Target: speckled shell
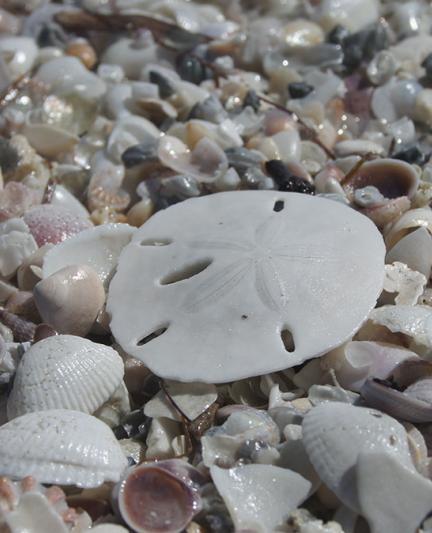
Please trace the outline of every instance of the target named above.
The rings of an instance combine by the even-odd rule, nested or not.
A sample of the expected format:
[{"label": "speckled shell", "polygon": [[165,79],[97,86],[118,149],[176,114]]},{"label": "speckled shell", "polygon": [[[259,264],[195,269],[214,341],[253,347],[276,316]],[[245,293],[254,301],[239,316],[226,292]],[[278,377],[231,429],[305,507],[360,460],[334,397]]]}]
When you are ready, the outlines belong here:
[{"label": "speckled shell", "polygon": [[80,487],[95,487],[107,481],[117,482],[127,465],[127,461],[118,442],[108,426],[96,418],[80,412],[60,409],[26,414],[7,423],[0,428],[0,475],[18,478],[31,475],[42,483],[69,485],[76,485]]},{"label": "speckled shell", "polygon": [[358,458],[361,453],[373,451],[388,454],[395,458],[398,462],[410,470],[415,471],[409,451],[406,431],[396,420],[376,410],[337,402],[326,402],[315,407],[306,414],[303,423],[303,442],[310,461],[323,482],[334,492],[343,503],[353,509],[359,510],[358,497],[355,490],[356,468]]},{"label": "speckled shell", "polygon": [[50,336],[34,344],[24,355],[18,367],[7,407],[9,419],[31,412],[58,408],[75,410],[91,414],[107,401],[121,383],[124,373],[124,364],[117,352],[108,346],[97,344],[84,338],[67,335]]}]

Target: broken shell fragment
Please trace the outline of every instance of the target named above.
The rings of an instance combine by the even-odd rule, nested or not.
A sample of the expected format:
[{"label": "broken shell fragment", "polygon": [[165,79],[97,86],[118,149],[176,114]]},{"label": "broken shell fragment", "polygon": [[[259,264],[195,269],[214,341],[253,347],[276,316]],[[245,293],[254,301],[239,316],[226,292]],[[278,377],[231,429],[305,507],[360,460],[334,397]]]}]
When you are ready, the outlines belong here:
[{"label": "broken shell fragment", "polygon": [[400,240],[414,229],[423,227],[432,233],[432,210],[429,208],[418,208],[410,210],[405,213],[398,219],[395,222],[384,234],[387,247],[389,250]]},{"label": "broken shell fragment", "polygon": [[108,346],[98,344],[86,339],[69,335],[53,335],[37,342],[23,355],[16,373],[13,387],[8,399],[8,417],[11,419],[29,412],[40,411],[58,408],[79,411],[92,414],[108,401],[122,382],[124,373],[123,361],[116,351]]},{"label": "broken shell fragment", "polygon": [[65,267],[37,283],[33,290],[36,305],[44,321],[50,325],[60,333],[84,336],[88,334],[105,302],[105,293],[103,285],[96,272],[90,267],[86,265],[73,265]]},{"label": "broken shell fragment", "polygon": [[237,531],[249,530],[259,533],[266,533],[270,531],[274,531],[284,523],[291,512],[297,508],[307,498],[312,484],[300,475],[290,470],[270,465],[251,464],[230,469],[223,469],[216,466],[211,467],[212,478],[228,509]]},{"label": "broken shell fragment", "polygon": [[68,485],[75,485],[79,487],[96,487],[107,481],[117,482],[127,465],[127,461],[118,442],[107,425],[90,415],[80,412],[62,409],[29,413],[12,420],[0,427],[0,474],[17,478],[32,475],[42,483]]},{"label": "broken shell fragment", "polygon": [[30,232],[29,228],[22,219],[12,218],[4,222],[0,223],[0,275],[8,278],[14,275],[17,270],[25,260],[33,254],[37,249],[37,245],[35,240]]},{"label": "broken shell fragment", "polygon": [[102,282],[107,286],[117,265],[118,258],[122,250],[129,242],[136,229],[126,224],[103,224],[103,225],[85,230],[52,248],[45,256],[43,262],[43,277],[46,278],[66,267],[78,264],[82,265],[86,265],[95,271]]},{"label": "broken shell fragment", "polygon": [[138,466],[130,470],[114,491],[114,497],[121,516],[128,526],[138,533],[151,533],[157,531],[163,533],[179,533],[184,530],[189,523],[201,508],[201,499],[192,482],[178,476],[172,469],[172,461],[162,461],[155,463],[149,463]]},{"label": "broken shell fragment", "polygon": [[432,238],[430,233],[425,227],[421,227],[403,237],[388,251],[386,258],[386,263],[391,263],[397,261],[405,264],[410,268],[423,274],[428,280],[430,276],[432,265]]},{"label": "broken shell fragment", "polygon": [[[340,344],[355,332],[370,312],[382,287],[384,268],[384,247],[380,234],[367,218],[338,203],[301,194],[269,191],[246,191],[221,193],[185,201],[158,212],[139,229],[122,253],[116,273],[110,285],[107,310],[112,317],[111,328],[117,341],[126,353],[140,359],[158,376],[184,381],[224,382],[287,368],[319,355]],[[153,310],[151,315],[139,313],[144,300]],[[307,326],[311,321],[317,325],[313,332]],[[215,313],[222,317],[222,322],[214,322]],[[175,348],[177,356],[174,363],[170,355]],[[238,226],[239,217],[249,222]],[[357,306],[343,304],[354,299]],[[321,281],[324,276],[327,281],[324,288]],[[340,267],[350,263],[350,270]],[[305,210],[311,213],[305,220]],[[191,354],[203,354],[199,359]]]}]

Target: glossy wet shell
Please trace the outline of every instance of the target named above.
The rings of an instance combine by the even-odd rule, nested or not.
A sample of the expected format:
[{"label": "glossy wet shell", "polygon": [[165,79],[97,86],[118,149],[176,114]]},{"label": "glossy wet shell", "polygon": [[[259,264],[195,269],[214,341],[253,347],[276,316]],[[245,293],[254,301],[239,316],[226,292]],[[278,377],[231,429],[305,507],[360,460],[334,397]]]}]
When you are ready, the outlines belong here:
[{"label": "glossy wet shell", "polygon": [[26,414],[17,418],[0,427],[0,475],[18,478],[31,475],[43,483],[66,485],[76,485],[80,487],[95,487],[107,481],[117,482],[127,465],[127,461],[116,438],[108,426],[96,418],[82,412],[60,409]]},{"label": "glossy wet shell", "polygon": [[[382,287],[385,251],[382,239],[375,227],[367,218],[336,202],[294,193],[281,193],[270,191],[250,191],[216,194],[186,201],[157,213],[140,228],[120,256],[118,269],[110,286],[107,308],[112,317],[111,328],[116,339],[126,352],[140,359],[157,375],[183,381],[225,382],[288,368],[321,354],[338,345],[355,333],[374,306]],[[293,336],[295,348],[284,344],[290,330]]]},{"label": "glossy wet shell", "polygon": [[29,412],[60,408],[92,413],[108,400],[121,383],[124,375],[123,361],[116,351],[107,346],[95,343],[86,339],[69,335],[58,335],[49,337],[33,345],[24,355],[17,369],[13,387],[8,400],[7,408],[9,420]]},{"label": "glossy wet shell", "polygon": [[353,509],[360,509],[355,488],[355,467],[360,453],[371,451],[385,453],[391,455],[407,468],[414,471],[408,446],[406,431],[396,420],[376,410],[337,402],[328,402],[315,407],[306,414],[303,423],[303,442],[310,461],[323,482],[336,494],[341,501]]}]

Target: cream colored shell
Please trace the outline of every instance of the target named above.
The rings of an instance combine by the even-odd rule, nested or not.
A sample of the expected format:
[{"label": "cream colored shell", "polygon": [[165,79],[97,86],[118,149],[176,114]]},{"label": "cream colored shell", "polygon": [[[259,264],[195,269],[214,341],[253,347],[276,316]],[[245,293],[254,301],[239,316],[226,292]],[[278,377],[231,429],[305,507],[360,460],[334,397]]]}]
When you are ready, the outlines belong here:
[{"label": "cream colored shell", "polygon": [[50,336],[34,344],[24,355],[18,367],[11,393],[8,400],[7,409],[9,419],[31,412],[58,408],[75,410],[91,414],[107,401],[122,382],[124,371],[123,361],[116,351],[107,346],[95,343],[86,339],[69,335]]},{"label": "cream colored shell", "polygon": [[117,482],[127,465],[127,461],[116,438],[108,426],[93,416],[80,412],[62,409],[56,409],[41,412],[29,413],[13,420],[0,427],[0,475],[20,478],[30,475],[42,483],[66,485],[76,485],[80,487],[95,487],[107,481]]}]

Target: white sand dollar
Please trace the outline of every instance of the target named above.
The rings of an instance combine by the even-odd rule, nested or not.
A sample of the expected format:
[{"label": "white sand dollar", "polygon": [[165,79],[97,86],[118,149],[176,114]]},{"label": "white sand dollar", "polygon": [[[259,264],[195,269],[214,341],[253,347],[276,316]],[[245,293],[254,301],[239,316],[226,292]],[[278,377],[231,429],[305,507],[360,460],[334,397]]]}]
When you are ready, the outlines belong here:
[{"label": "white sand dollar", "polygon": [[[139,229],[121,254],[117,271],[110,286],[107,310],[112,316],[111,328],[116,339],[125,351],[141,360],[157,375],[182,381],[226,382],[280,370],[320,355],[339,345],[355,333],[374,306],[383,284],[385,248],[380,234],[369,219],[344,205],[326,199],[293,193],[270,191],[246,191],[221,193],[182,202],[155,214]],[[292,334],[294,347],[289,341]]]}]

